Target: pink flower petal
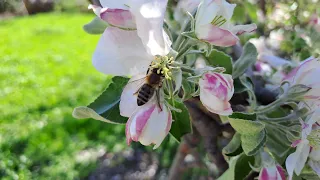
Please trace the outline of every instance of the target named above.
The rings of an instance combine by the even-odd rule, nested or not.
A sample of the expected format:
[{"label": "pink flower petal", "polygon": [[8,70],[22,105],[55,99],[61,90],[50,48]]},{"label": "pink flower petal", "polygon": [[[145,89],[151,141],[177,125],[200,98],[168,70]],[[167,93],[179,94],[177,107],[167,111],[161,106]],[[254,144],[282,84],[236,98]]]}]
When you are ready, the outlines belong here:
[{"label": "pink flower petal", "polygon": [[281,176],[277,178],[280,180],[286,180],[286,178],[283,168],[281,166],[277,165],[276,167],[278,172],[280,175]]},{"label": "pink flower petal", "polygon": [[292,141],[291,147],[296,147],[301,141],[302,140],[297,140],[293,142]]},{"label": "pink flower petal", "polygon": [[252,32],[256,30],[257,28],[256,24],[249,24],[247,25],[237,25],[233,27],[231,31],[233,34],[240,35],[246,32]]},{"label": "pink flower petal", "polygon": [[231,32],[227,30],[209,24],[201,27],[202,28],[203,28],[202,32],[198,32],[197,35],[199,39],[206,41],[213,45],[225,47],[228,47],[236,44],[239,40],[239,38]]},{"label": "pink flower petal", "polygon": [[93,10],[96,15],[109,24],[116,27],[123,28],[134,29],[136,28],[135,21],[130,11],[121,9],[113,9],[105,7],[106,8],[102,8],[98,6],[94,5],[89,5],[89,7],[88,8]]},{"label": "pink flower petal", "polygon": [[269,176],[268,172],[266,168],[262,168],[262,169],[259,176],[259,180],[270,180],[269,177]]},{"label": "pink flower petal", "polygon": [[141,107],[141,112],[137,114],[136,119],[136,127],[135,125],[136,129],[136,133],[134,137],[131,138],[135,141],[138,141],[139,137],[143,130],[145,126],[151,115],[155,109],[156,105],[152,105],[151,107],[146,106],[148,107],[146,109],[142,108]]},{"label": "pink flower petal", "polygon": [[135,29],[136,27],[134,19],[132,15],[128,10],[116,9],[108,9],[105,11],[100,13],[100,18],[112,25],[117,27],[124,28]]}]

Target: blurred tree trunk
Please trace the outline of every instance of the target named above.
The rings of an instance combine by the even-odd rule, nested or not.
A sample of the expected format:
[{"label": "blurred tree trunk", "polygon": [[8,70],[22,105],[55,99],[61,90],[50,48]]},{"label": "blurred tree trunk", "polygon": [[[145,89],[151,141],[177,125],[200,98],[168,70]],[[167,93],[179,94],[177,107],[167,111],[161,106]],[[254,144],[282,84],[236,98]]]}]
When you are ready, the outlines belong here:
[{"label": "blurred tree trunk", "polygon": [[54,8],[54,0],[23,0],[23,1],[28,12],[28,14],[35,14],[41,12],[49,12],[53,10]]}]

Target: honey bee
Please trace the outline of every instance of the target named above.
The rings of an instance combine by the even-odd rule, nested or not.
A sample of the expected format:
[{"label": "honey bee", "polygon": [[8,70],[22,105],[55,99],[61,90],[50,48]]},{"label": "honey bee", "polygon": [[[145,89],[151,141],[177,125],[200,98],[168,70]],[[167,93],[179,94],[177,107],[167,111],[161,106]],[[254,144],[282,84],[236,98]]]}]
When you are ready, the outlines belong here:
[{"label": "honey bee", "polygon": [[144,83],[134,94],[137,95],[137,105],[140,106],[141,106],[147,103],[154,95],[156,92],[156,98],[159,108],[162,110],[160,103],[160,89],[162,86],[163,81],[165,77],[162,73],[159,72],[159,68],[152,68],[150,67],[147,72],[147,74],[145,78]]}]

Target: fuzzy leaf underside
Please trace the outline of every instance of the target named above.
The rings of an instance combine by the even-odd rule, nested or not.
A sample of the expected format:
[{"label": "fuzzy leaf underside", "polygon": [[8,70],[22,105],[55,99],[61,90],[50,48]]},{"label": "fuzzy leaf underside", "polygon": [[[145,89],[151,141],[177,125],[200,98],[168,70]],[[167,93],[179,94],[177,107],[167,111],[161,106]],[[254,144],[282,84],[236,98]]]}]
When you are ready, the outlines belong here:
[{"label": "fuzzy leaf underside", "polygon": [[128,118],[121,116],[119,107],[121,94],[124,87],[127,83],[129,79],[125,77],[116,76],[112,78],[112,81],[108,87],[99,96],[99,97],[94,100],[91,104],[86,107],[82,106],[83,107],[78,107],[74,109],[73,116],[78,119],[91,118],[102,121],[115,124],[125,124]]}]

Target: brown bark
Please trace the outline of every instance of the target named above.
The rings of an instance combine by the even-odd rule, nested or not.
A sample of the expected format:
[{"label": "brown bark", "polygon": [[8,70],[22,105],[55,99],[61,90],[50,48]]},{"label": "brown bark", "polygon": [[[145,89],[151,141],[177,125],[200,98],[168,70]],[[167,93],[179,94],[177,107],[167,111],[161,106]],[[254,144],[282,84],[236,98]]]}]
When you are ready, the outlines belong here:
[{"label": "brown bark", "polygon": [[178,180],[182,178],[181,174],[186,171],[187,168],[185,162],[184,164],[185,157],[193,151],[195,147],[199,144],[200,140],[200,139],[197,132],[193,132],[195,133],[185,135],[177,150],[176,154],[170,169],[168,179],[171,180]]},{"label": "brown bark", "polygon": [[28,12],[28,14],[34,14],[42,12],[49,12],[53,10],[54,8],[54,1],[52,0],[37,0],[33,1],[29,0],[23,0],[23,1]]}]

